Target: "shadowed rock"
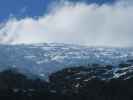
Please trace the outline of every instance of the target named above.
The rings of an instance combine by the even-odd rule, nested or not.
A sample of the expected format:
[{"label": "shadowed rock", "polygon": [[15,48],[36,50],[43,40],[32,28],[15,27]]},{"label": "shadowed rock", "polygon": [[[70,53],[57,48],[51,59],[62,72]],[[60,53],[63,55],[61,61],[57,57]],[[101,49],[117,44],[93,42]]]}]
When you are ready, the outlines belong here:
[{"label": "shadowed rock", "polygon": [[118,65],[118,70],[114,71],[113,66],[107,65],[100,65],[94,64],[92,65],[76,67],[66,68],[57,72],[53,73],[49,76],[49,82],[45,82],[45,81],[38,78],[39,79],[31,79],[27,77],[26,76],[15,69],[6,70],[2,72],[0,72],[0,97],[4,97],[9,99],[18,100],[43,100],[41,99],[51,100],[55,99],[62,100],[133,100],[133,81],[132,74],[133,76],[132,70],[132,66],[128,66],[123,64]]}]

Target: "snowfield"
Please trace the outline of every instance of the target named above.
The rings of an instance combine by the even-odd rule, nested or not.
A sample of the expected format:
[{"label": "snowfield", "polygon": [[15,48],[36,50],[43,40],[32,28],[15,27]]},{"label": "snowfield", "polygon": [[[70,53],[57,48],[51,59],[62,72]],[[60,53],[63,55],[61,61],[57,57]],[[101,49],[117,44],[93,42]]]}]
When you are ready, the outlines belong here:
[{"label": "snowfield", "polygon": [[[6,69],[9,68],[15,68],[19,70],[21,72],[25,73],[30,76],[35,75],[35,76],[39,76],[40,78],[45,79],[47,78],[49,74],[62,69],[64,68],[76,66],[88,66],[88,64],[99,64],[104,66],[105,65],[110,65],[113,67],[114,77],[118,77],[122,75],[127,72],[125,72],[120,74],[116,71],[120,69],[116,66],[118,66],[121,63],[123,63],[127,61],[128,60],[133,59],[133,48],[113,48],[91,47],[76,45],[67,44],[55,43],[43,43],[45,44],[40,44],[22,45],[24,44],[18,45],[0,45],[0,69],[1,71]],[[127,70],[125,69],[121,69],[122,70]],[[129,68],[132,69],[133,67]]]}]

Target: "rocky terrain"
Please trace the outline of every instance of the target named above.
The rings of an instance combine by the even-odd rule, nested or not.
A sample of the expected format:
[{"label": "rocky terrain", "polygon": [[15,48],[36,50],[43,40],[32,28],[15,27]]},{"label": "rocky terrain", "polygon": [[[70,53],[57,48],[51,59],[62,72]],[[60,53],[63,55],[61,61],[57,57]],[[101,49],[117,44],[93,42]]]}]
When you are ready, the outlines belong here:
[{"label": "rocky terrain", "polygon": [[117,66],[121,63],[126,63],[127,60],[132,59],[133,59],[133,48],[115,48],[95,47],[90,47],[77,45],[57,43],[44,43],[40,44],[34,44],[26,45],[22,44],[16,45],[0,45],[0,71],[11,68],[16,68],[23,73],[29,77],[36,76],[42,79],[47,80],[48,80],[49,73],[50,74],[56,72],[65,68],[68,68],[72,66],[74,67],[83,66],[88,66],[88,64],[94,64],[105,65],[109,65],[114,66],[113,69],[113,70],[117,70]]},{"label": "rocky terrain", "polygon": [[131,60],[130,60],[126,62],[128,63],[123,63],[119,64],[118,69],[114,71],[113,66],[107,65],[103,66],[103,65],[94,64],[86,66],[72,67],[66,68],[62,70],[53,73],[49,75],[49,81],[47,81],[37,78],[30,78],[26,76],[14,68],[6,70],[0,72],[0,97],[15,100],[38,100],[36,99],[43,100],[51,100],[55,99],[62,100],[132,100],[133,98],[133,69],[132,65],[133,61]]},{"label": "rocky terrain", "polygon": [[95,47],[91,47],[75,45],[65,44],[47,43],[42,44],[18,45],[0,45],[0,98],[5,98],[9,100],[55,100],[53,99],[62,100],[133,100],[133,48],[115,48]]}]

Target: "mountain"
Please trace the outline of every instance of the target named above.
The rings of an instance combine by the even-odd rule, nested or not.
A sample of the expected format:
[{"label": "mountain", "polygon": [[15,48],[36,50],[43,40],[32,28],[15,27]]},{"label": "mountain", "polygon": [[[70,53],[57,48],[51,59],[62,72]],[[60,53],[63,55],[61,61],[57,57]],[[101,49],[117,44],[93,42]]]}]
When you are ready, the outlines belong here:
[{"label": "mountain", "polygon": [[95,47],[91,47],[76,45],[69,44],[49,43],[45,43],[43,44],[37,44],[23,45],[25,44],[17,45],[0,45],[0,97],[6,97],[7,99],[20,100],[36,100],[41,98],[49,100],[57,99],[60,100],[133,100],[133,85],[132,87],[133,81],[133,48],[115,48]]},{"label": "mountain", "polygon": [[108,65],[112,66],[112,70],[114,74],[119,68],[118,69],[118,65],[121,63],[125,63],[128,59],[129,60],[133,58],[133,48],[119,48],[91,47],[77,45],[58,43],[43,43],[41,44],[34,44],[26,45],[22,44],[18,45],[0,45],[0,54],[1,52],[0,59],[0,71],[2,71],[6,69],[15,68],[19,70],[19,72],[26,74],[29,78],[30,77],[34,78],[35,76],[41,78],[39,79],[44,79],[48,81],[48,77],[50,74],[63,69],[75,66],[75,67],[82,66],[88,66],[88,64],[92,65],[93,64],[98,64],[102,66]]},{"label": "mountain", "polygon": [[[17,69],[10,69],[0,72],[0,98],[18,100],[44,100],[42,99],[51,100],[55,99],[62,100],[91,100],[89,99],[96,100],[132,100],[133,98],[133,85],[132,87],[133,81],[133,77],[128,78],[122,77],[118,77],[114,78],[112,74],[113,73],[106,73],[106,71],[111,70],[111,66],[109,66],[98,68],[98,65],[93,65],[91,69],[91,66],[86,67],[86,66],[75,67],[67,68],[64,69],[51,74],[50,74],[49,78],[49,82],[42,80],[41,81],[38,77],[37,79],[33,79],[26,77],[23,73],[19,73]],[[129,69],[130,73],[131,74],[127,73],[123,75],[128,77],[133,75],[133,73]],[[105,77],[111,78],[112,79],[101,80]],[[122,66],[125,66],[126,69],[128,69],[127,65],[123,64]]]}]

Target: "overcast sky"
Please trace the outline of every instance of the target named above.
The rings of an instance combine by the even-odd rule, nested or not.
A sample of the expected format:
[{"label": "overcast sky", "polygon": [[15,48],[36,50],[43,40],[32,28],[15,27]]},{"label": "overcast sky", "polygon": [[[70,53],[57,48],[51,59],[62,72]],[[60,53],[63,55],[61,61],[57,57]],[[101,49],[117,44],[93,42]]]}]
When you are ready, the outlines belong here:
[{"label": "overcast sky", "polygon": [[133,27],[132,29],[133,23],[133,0],[31,0],[22,0],[18,2],[18,0],[1,0],[0,3],[1,8],[0,11],[0,43],[39,43],[48,42],[71,43],[92,46],[132,46],[133,42],[132,38],[133,36]]}]

